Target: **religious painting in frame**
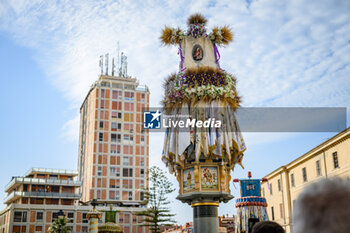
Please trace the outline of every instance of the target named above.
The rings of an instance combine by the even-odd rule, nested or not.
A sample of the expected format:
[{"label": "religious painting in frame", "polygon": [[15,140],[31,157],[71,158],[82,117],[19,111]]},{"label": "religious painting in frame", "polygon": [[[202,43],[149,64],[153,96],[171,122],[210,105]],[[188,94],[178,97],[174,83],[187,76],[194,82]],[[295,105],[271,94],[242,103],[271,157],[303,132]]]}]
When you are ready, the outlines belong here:
[{"label": "religious painting in frame", "polygon": [[194,169],[192,166],[191,168],[185,169],[183,171],[183,192],[185,193],[187,192],[191,192],[195,190],[195,184]]},{"label": "religious painting in frame", "polygon": [[218,186],[218,167],[216,166],[201,166],[201,189],[211,191],[211,190],[216,191],[218,191],[219,187]]},{"label": "religious painting in frame", "polygon": [[194,61],[198,62],[202,60],[203,58],[203,51],[202,47],[198,44],[194,45],[194,46],[192,50],[192,57]]}]

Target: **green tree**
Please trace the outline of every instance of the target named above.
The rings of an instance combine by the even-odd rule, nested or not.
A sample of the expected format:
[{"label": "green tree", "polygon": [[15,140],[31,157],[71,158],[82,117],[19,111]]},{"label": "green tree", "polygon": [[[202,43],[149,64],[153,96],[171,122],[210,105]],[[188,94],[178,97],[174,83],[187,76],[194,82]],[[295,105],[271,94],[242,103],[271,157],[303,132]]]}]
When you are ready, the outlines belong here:
[{"label": "green tree", "polygon": [[69,233],[71,232],[70,228],[66,226],[66,219],[64,218],[60,218],[60,217],[56,219],[49,228],[48,231],[51,233]]},{"label": "green tree", "polygon": [[148,207],[146,211],[138,212],[137,215],[144,217],[142,226],[148,226],[153,233],[161,233],[160,228],[161,225],[166,226],[172,225],[176,223],[173,218],[176,215],[170,213],[169,203],[167,195],[171,193],[175,190],[172,186],[172,183],[168,179],[165,174],[160,168],[154,166],[149,169],[148,174],[149,187],[145,192],[145,201]]}]

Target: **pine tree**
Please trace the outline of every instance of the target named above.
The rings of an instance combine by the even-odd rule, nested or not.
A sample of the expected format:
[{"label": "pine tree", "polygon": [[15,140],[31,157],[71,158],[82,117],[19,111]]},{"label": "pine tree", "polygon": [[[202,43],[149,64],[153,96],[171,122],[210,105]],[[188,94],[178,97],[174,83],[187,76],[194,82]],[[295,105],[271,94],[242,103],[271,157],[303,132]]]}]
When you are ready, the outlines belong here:
[{"label": "pine tree", "polygon": [[146,211],[138,212],[137,215],[144,216],[143,222],[142,226],[148,226],[153,233],[161,233],[160,227],[161,225],[166,226],[173,225],[175,222],[173,218],[175,215],[170,213],[170,209],[168,205],[170,203],[167,199],[167,195],[171,193],[175,190],[172,186],[172,184],[165,175],[165,173],[159,168],[153,165],[148,172],[148,176],[149,186],[145,193],[144,197],[148,207]]},{"label": "pine tree", "polygon": [[66,226],[66,219],[64,218],[57,218],[52,224],[49,228],[48,231],[51,233],[69,233],[71,232],[70,228]]}]

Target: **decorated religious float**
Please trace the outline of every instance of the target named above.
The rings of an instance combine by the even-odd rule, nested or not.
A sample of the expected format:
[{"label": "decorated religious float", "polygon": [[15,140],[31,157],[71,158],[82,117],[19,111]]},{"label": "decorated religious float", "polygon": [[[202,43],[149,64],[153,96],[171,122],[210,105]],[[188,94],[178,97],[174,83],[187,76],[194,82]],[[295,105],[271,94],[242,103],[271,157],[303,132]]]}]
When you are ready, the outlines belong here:
[{"label": "decorated religious float", "polygon": [[234,179],[233,182],[240,182],[241,197],[236,199],[236,208],[235,233],[247,233],[251,228],[255,222],[262,221],[268,221],[268,217],[266,207],[267,207],[267,203],[265,198],[261,196],[261,182],[267,181],[267,178],[257,179],[251,179],[251,172],[248,172],[248,179]]},{"label": "decorated religious float", "polygon": [[218,232],[218,220],[217,209],[220,202],[227,202],[233,198],[230,192],[231,173],[237,163],[242,166],[243,153],[246,148],[234,113],[240,104],[240,98],[236,90],[236,78],[221,68],[219,63],[220,57],[218,46],[228,45],[232,41],[233,35],[228,27],[214,27],[208,35],[206,25],[207,20],[200,14],[189,16],[187,32],[177,28],[164,27],[161,37],[162,44],[178,46],[178,53],[180,57],[179,71],[169,76],[164,83],[165,93],[163,101],[163,111],[170,117],[170,121],[177,122],[181,120],[188,123],[183,128],[179,125],[167,128],[162,159],[169,169],[169,172],[175,175],[179,184],[179,194],[177,199],[192,206],[194,210],[194,233],[213,233]]}]

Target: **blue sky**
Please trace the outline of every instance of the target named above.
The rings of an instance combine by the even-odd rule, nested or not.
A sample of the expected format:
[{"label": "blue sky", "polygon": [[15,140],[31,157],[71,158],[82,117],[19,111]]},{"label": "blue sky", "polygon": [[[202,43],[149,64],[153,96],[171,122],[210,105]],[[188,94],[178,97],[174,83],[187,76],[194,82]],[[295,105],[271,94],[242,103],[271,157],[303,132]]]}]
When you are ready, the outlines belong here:
[{"label": "blue sky", "polygon": [[[115,56],[118,40],[122,51],[127,53],[129,74],[139,79],[141,84],[150,86],[152,106],[157,106],[162,96],[161,83],[167,75],[177,70],[178,64],[177,47],[162,47],[158,39],[164,25],[186,29],[186,19],[191,13],[200,12],[208,18],[208,31],[215,25],[221,26],[229,25],[234,33],[234,42],[225,48],[219,48],[221,55],[221,67],[236,76],[238,81],[238,90],[243,97],[243,107],[350,107],[350,1],[308,1],[304,0],[286,1],[273,0],[265,1],[195,1],[190,4],[186,1],[23,1],[10,1],[0,0],[0,31],[1,107],[1,135],[0,141],[2,162],[0,172],[0,188],[4,187],[13,175],[23,175],[30,167],[43,167],[76,169],[79,125],[79,108],[91,84],[97,79],[99,71],[98,63],[99,55],[109,53]],[[248,149],[244,159],[245,171],[238,167],[233,173],[234,177],[245,177],[248,170],[252,170],[255,177],[261,177],[282,165],[293,160],[328,138],[335,133],[269,133],[244,134]],[[162,134],[151,134],[151,163],[164,167],[160,160]],[[190,207],[175,200],[172,205],[180,224],[191,218]],[[234,205],[233,201],[220,207],[220,214],[234,213]],[[240,193],[233,188],[233,193],[236,197]],[[0,199],[6,195],[0,190]]]}]

